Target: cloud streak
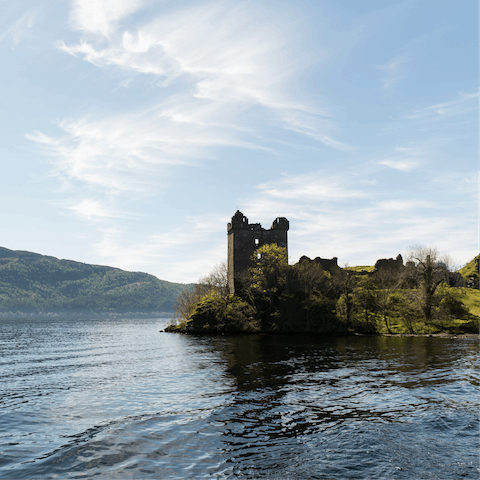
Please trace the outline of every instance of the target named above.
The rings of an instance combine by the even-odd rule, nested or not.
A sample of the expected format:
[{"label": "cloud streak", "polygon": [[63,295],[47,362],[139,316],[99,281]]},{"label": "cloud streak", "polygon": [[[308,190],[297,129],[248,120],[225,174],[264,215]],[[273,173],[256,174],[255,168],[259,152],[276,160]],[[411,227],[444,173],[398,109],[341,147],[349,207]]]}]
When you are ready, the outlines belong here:
[{"label": "cloud streak", "polygon": [[468,93],[460,92],[455,99],[439,103],[425,107],[418,108],[405,115],[405,119],[422,120],[426,120],[443,119],[455,116],[464,115],[470,112],[478,111],[478,93],[476,92]]}]

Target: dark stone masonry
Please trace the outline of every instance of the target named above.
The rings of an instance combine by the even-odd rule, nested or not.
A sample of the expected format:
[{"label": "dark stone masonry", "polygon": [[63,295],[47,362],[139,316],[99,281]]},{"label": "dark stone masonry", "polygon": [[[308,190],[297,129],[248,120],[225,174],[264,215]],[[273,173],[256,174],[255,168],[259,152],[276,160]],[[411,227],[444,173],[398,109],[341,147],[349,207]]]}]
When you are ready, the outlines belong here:
[{"label": "dark stone masonry", "polygon": [[239,285],[241,273],[250,266],[252,256],[256,249],[264,245],[274,243],[281,247],[288,248],[287,241],[287,232],[289,228],[289,223],[287,219],[283,217],[276,218],[270,229],[263,229],[260,223],[250,224],[245,216],[238,210],[227,227],[228,237],[228,281],[230,293],[234,294]]},{"label": "dark stone masonry", "polygon": [[375,264],[374,268],[376,271],[381,270],[398,270],[402,269],[404,265],[402,257],[400,253],[396,258],[396,259],[391,258],[389,259],[379,259]]}]

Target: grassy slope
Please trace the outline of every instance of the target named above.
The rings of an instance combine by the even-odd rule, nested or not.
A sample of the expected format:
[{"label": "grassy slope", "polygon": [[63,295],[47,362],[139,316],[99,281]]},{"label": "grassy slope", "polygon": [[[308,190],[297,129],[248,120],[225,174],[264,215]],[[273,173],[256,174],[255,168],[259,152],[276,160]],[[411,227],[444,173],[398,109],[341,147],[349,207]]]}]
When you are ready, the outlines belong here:
[{"label": "grassy slope", "polygon": [[187,286],[160,280],[153,276],[145,273],[125,271],[111,267],[92,265],[40,255],[35,253],[9,250],[0,247],[0,310],[32,310],[36,311],[81,310],[138,311],[170,311],[178,295]]},{"label": "grassy slope", "polygon": [[466,279],[472,276],[478,277],[479,274],[477,264],[480,255],[479,255],[469,262],[469,263],[459,270],[459,273]]},{"label": "grassy slope", "polygon": [[450,288],[449,290],[454,293],[455,297],[463,303],[467,308],[471,314],[477,316],[475,317],[480,317],[480,290],[475,289],[471,288]]}]

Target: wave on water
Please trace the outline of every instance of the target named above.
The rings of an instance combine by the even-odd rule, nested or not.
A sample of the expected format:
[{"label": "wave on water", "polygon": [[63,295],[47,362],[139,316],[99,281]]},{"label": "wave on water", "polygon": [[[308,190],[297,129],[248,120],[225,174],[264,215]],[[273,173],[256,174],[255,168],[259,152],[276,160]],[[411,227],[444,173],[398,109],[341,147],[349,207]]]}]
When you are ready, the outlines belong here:
[{"label": "wave on water", "polygon": [[369,478],[479,478],[478,339],[350,337],[320,338],[250,336],[238,337],[198,337],[158,333],[166,319],[125,319],[113,324],[110,319],[1,321],[2,369],[0,375],[0,477],[5,478],[282,478]]}]

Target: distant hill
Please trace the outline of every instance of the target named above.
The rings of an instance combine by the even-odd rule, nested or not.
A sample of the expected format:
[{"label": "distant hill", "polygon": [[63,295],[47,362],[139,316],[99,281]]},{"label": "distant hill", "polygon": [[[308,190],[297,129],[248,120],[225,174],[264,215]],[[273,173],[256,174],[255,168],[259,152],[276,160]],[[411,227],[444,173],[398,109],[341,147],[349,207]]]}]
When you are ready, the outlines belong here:
[{"label": "distant hill", "polygon": [[30,311],[35,312],[80,311],[151,312],[164,312],[171,311],[179,293],[190,286],[161,280],[149,274],[137,272],[129,272],[110,267],[86,264],[69,260],[63,260],[26,251],[14,251],[0,247],[0,311]]}]

